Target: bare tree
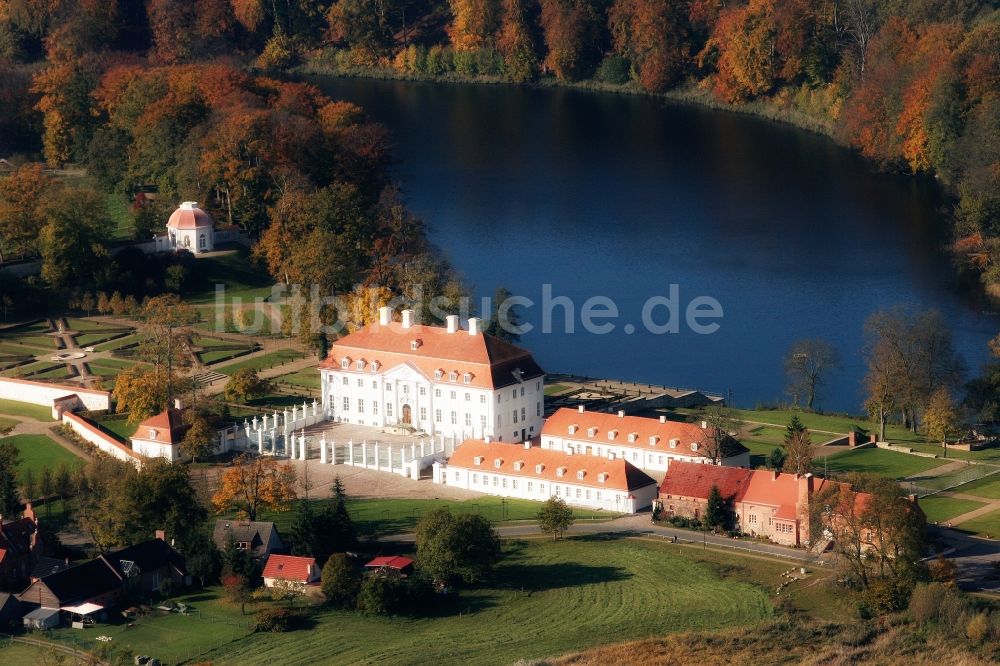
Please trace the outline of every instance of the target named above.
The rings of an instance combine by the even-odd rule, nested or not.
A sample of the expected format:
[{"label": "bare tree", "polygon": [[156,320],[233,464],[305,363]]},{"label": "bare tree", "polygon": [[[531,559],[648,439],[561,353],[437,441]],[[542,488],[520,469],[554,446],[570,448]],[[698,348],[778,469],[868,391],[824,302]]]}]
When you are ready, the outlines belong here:
[{"label": "bare tree", "polygon": [[[867,64],[868,49],[881,24],[878,9],[878,0],[840,0],[844,17],[843,28],[844,33],[853,41],[858,52],[858,66],[863,77]],[[837,15],[841,13],[838,8]]]},{"label": "bare tree", "polygon": [[704,430],[701,445],[713,463],[718,464],[726,457],[729,450],[735,442],[735,436],[742,427],[743,423],[728,406],[720,402],[711,405],[705,409],[702,415]]},{"label": "bare tree", "polygon": [[788,380],[788,392],[796,406],[803,398],[808,409],[813,409],[829,374],[840,367],[839,355],[833,345],[825,340],[816,338],[799,340],[792,344],[785,358],[785,373]]}]

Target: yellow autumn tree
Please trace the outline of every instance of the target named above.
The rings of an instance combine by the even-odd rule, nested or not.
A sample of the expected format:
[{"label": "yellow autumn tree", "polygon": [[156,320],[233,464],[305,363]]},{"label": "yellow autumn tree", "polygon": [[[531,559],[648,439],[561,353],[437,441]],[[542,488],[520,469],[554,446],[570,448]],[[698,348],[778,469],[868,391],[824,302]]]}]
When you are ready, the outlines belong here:
[{"label": "yellow autumn tree", "polygon": [[213,507],[218,514],[234,509],[242,517],[252,521],[256,519],[260,511],[282,511],[287,509],[290,502],[296,499],[296,473],[290,465],[280,463],[272,458],[256,457],[241,455],[234,462],[234,466],[226,470],[221,477],[219,489],[212,497]]}]

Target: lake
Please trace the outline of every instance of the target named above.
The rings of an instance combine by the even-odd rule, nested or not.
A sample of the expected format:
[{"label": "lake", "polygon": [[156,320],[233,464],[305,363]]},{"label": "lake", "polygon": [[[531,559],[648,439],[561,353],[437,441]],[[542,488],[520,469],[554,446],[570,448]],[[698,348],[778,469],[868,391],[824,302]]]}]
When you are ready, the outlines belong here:
[{"label": "lake", "polygon": [[[861,406],[863,322],[872,312],[898,304],[941,310],[952,324],[957,345],[973,370],[987,358],[985,342],[997,333],[999,321],[972,295],[961,290],[940,245],[947,234],[940,214],[941,196],[933,181],[879,173],[862,159],[824,137],[760,119],[641,97],[549,88],[447,84],[312,77],[332,97],[356,102],[393,132],[395,174],[413,211],[426,221],[432,237],[479,295],[491,295],[498,285],[534,301],[523,319],[536,327],[521,338],[546,370],[730,392],[737,406],[787,399],[781,360],[795,339],[820,336],[836,344],[844,367],[831,377],[820,405],[825,409],[856,412]],[[619,311],[609,332],[587,332],[580,321],[584,303],[597,295],[611,300]],[[717,300],[723,317],[697,320],[694,324],[718,323],[715,333],[697,333],[685,323],[685,308],[700,296]],[[679,332],[650,331],[641,318],[645,305],[654,324],[666,324],[671,310],[655,297],[670,298],[675,284]],[[546,290],[557,303],[567,296],[575,310],[570,333],[562,306],[542,307]],[[546,311],[554,314],[549,332],[542,331]]]}]

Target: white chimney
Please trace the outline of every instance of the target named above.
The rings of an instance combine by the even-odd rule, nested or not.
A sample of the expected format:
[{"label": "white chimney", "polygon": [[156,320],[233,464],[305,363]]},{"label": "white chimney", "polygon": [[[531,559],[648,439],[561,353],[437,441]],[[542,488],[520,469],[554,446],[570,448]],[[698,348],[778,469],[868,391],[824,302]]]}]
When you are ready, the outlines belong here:
[{"label": "white chimney", "polygon": [[660,423],[666,423],[666,416],[664,415],[660,415],[659,419]]},{"label": "white chimney", "polygon": [[490,435],[485,435],[484,439],[485,443],[490,444],[492,441],[492,436]]},{"label": "white chimney", "polygon": [[624,418],[625,414],[624,410],[619,410],[617,413],[618,417],[620,418]]},{"label": "white chimney", "polygon": [[379,308],[379,324],[382,326],[386,326],[390,324],[392,317],[392,310],[389,306],[384,306]]},{"label": "white chimney", "polygon": [[173,402],[174,406],[174,409],[180,410],[183,409],[181,399],[177,398],[175,398]]},{"label": "white chimney", "polygon": [[447,331],[449,333],[454,333],[458,331],[459,327],[459,317],[456,315],[449,315],[446,317]]},{"label": "white chimney", "polygon": [[413,326],[413,309],[405,309],[401,311],[402,326],[405,330]]},{"label": "white chimney", "polygon": [[707,429],[708,425],[706,420],[705,422],[704,419],[701,423],[701,428],[704,429],[702,430]]},{"label": "white chimney", "polygon": [[585,412],[584,404],[583,406],[582,404],[578,406],[578,412],[582,414],[583,413]]},{"label": "white chimney", "polygon": [[532,445],[531,444],[530,440],[524,442],[524,447],[526,450],[530,450]]},{"label": "white chimney", "polygon": [[481,325],[481,319],[477,317],[473,317],[468,320],[468,329],[469,335],[475,336],[479,334]]}]

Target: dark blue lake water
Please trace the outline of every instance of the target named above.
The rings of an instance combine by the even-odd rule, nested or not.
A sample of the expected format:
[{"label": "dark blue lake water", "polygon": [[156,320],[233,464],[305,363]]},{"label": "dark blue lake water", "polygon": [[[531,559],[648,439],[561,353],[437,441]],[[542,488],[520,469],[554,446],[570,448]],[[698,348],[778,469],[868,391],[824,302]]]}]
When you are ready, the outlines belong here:
[{"label": "dark blue lake water", "polygon": [[[737,405],[785,399],[782,360],[791,342],[804,337],[826,337],[838,347],[844,367],[830,379],[822,404],[827,409],[859,411],[863,322],[873,311],[898,304],[940,309],[951,322],[958,346],[973,369],[986,360],[985,342],[997,332],[1000,321],[955,284],[954,272],[939,249],[943,234],[940,194],[932,181],[881,174],[852,153],[819,136],[754,118],[643,98],[551,89],[320,78],[311,79],[332,96],[356,102],[391,129],[398,161],[394,172],[413,210],[427,222],[433,238],[481,296],[501,285],[536,302],[524,318],[537,327],[521,339],[547,370],[728,391]],[[648,298],[670,295],[670,284],[678,284],[681,332],[655,335],[642,325],[641,312]],[[724,311],[715,334],[694,333],[683,323],[684,307],[699,295],[716,299]],[[620,313],[610,334],[584,332],[579,318],[585,300],[604,295],[615,303]],[[542,333],[544,284],[554,296],[568,296],[575,305],[575,331],[566,332],[563,308],[556,308],[552,333]],[[655,307],[652,319],[663,324],[668,310]]]}]

